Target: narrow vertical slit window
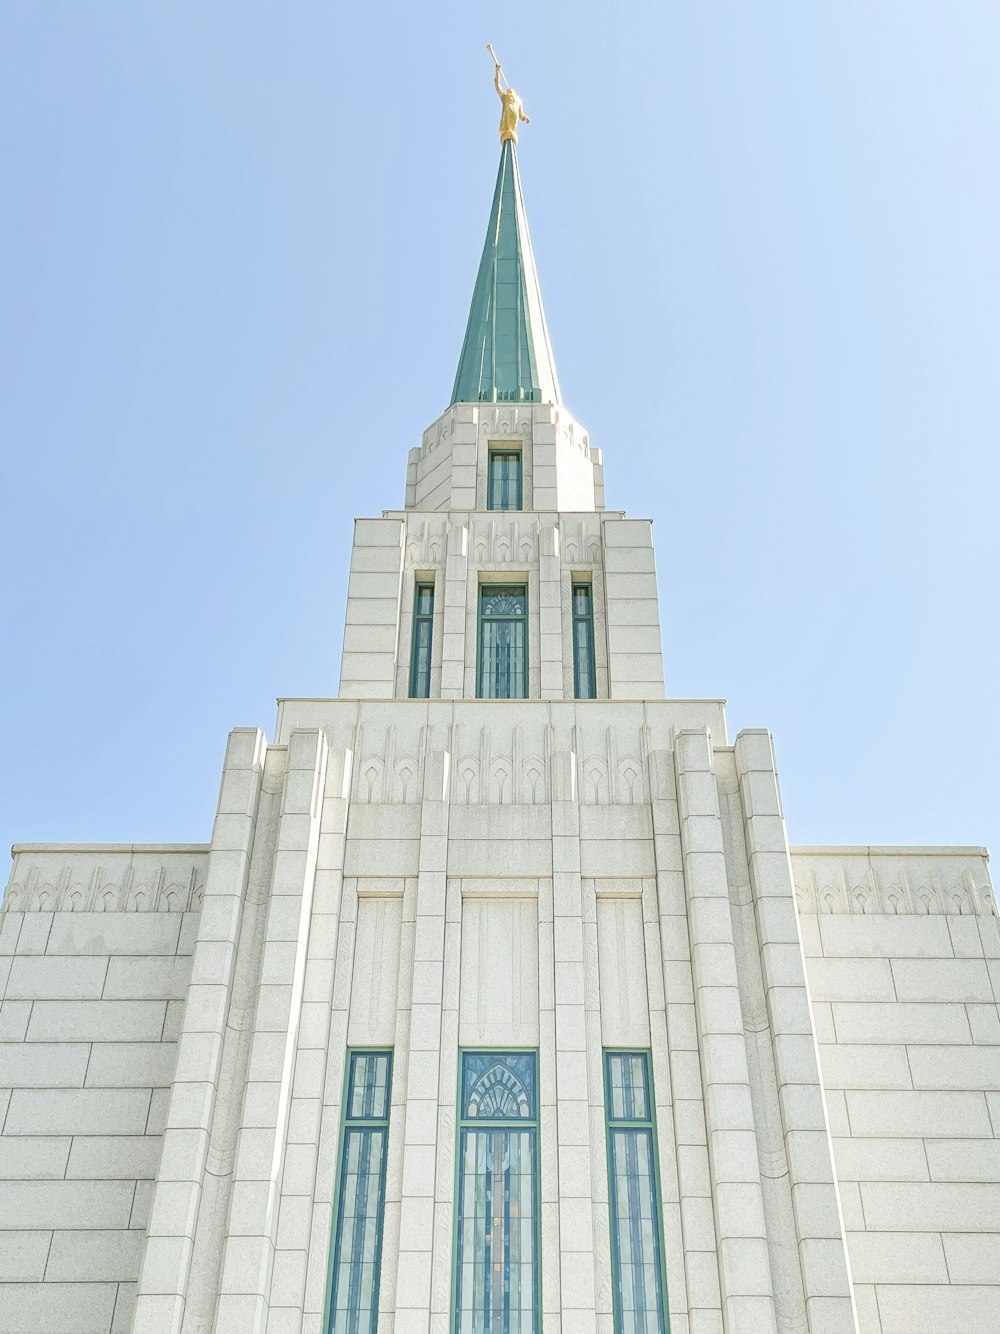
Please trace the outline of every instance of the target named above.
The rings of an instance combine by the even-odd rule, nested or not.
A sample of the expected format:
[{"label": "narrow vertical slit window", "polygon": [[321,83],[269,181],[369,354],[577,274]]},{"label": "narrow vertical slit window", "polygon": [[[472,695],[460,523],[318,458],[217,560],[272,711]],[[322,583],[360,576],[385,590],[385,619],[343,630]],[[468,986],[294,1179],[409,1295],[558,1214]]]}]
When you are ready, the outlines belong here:
[{"label": "narrow vertical slit window", "polygon": [[596,698],[596,685],[593,606],[593,592],[591,583],[573,583],[572,588],[572,634],[574,677],[574,691],[576,698],[585,699]]},{"label": "narrow vertical slit window", "polygon": [[649,1053],[642,1051],[605,1051],[605,1079],[611,1222],[614,1316],[616,1334],[666,1334],[664,1270],[655,1127]]},{"label": "narrow vertical slit window", "polygon": [[537,1052],[462,1052],[461,1064],[454,1320],[452,1334],[538,1334],[540,1326],[539,1203],[537,1076]]},{"label": "narrow vertical slit window", "polygon": [[391,1051],[350,1051],[338,1181],[336,1223],[334,1233],[328,1334],[375,1334],[378,1316],[379,1273],[385,1193],[391,1078]]},{"label": "narrow vertical slit window", "polygon": [[429,698],[430,691],[433,629],[434,587],[433,582],[417,582],[415,593],[411,650],[410,683],[409,693],[411,698]]},{"label": "narrow vertical slit window", "polygon": [[486,699],[527,698],[527,591],[524,585],[513,586],[487,584],[480,587],[478,666],[478,697]]},{"label": "narrow vertical slit window", "polygon": [[520,510],[522,506],[522,456],[520,450],[496,450],[490,449],[488,463],[487,508],[491,510]]}]

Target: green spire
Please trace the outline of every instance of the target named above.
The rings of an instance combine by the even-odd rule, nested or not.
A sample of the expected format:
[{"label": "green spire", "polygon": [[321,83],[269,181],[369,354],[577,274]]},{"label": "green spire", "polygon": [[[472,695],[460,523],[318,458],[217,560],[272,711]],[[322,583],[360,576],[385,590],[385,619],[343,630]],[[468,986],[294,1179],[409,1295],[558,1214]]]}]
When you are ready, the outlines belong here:
[{"label": "green spire", "polygon": [[510,140],[502,144],[501,157],[486,240],[478,273],[451,402],[560,402],[560,391],[544,314],[525,213],[515,150]]}]

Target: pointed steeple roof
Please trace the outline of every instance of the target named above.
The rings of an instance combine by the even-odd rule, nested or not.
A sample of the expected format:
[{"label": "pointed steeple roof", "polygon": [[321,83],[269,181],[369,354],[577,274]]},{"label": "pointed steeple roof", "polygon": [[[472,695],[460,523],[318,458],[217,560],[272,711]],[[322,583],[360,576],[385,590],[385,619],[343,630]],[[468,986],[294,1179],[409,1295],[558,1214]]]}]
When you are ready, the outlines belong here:
[{"label": "pointed steeple roof", "polygon": [[561,402],[560,389],[548,334],[526,218],[514,143],[503,142],[489,225],[474,292],[451,402]]}]

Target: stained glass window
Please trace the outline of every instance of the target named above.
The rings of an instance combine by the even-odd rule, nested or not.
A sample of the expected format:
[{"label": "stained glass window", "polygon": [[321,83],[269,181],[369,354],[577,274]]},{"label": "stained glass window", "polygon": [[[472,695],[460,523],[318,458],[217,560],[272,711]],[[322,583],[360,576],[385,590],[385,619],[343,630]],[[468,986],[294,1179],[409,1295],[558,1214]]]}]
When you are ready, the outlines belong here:
[{"label": "stained glass window", "polygon": [[539,1282],[537,1053],[466,1052],[462,1054],[459,1153],[459,1190],[456,1223],[455,1334],[539,1334]]},{"label": "stained glass window", "polygon": [[375,1334],[378,1312],[379,1267],[384,1206],[391,1075],[391,1051],[355,1051],[350,1053],[334,1236],[328,1334]]},{"label": "stained glass window", "polygon": [[592,587],[590,582],[572,585],[572,632],[574,675],[574,693],[577,698],[596,698],[596,683],[594,641],[593,598]]},{"label": "stained glass window", "polygon": [[485,584],[480,589],[479,646],[479,698],[492,699],[526,698],[527,692],[527,600],[526,587]]},{"label": "stained glass window", "polygon": [[430,694],[434,597],[434,583],[417,583],[415,593],[411,655],[410,698],[428,698]]},{"label": "stained glass window", "polygon": [[615,1334],[665,1334],[665,1309],[657,1163],[649,1054],[641,1051],[611,1052],[605,1052],[606,1105],[608,1137]]},{"label": "stained glass window", "polygon": [[487,508],[491,510],[520,510],[522,505],[522,458],[520,450],[489,450],[489,457],[487,495]]}]

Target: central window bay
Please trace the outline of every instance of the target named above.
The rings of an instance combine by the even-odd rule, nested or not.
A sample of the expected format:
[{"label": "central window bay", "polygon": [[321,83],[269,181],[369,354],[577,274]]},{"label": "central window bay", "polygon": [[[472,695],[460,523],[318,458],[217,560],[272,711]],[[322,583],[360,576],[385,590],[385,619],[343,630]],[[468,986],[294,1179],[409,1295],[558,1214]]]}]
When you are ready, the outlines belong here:
[{"label": "central window bay", "polygon": [[524,585],[483,584],[480,588],[478,666],[478,697],[485,699],[504,699],[527,698],[527,591]]},{"label": "central window bay", "polygon": [[456,1251],[455,1334],[539,1334],[539,1283],[537,1054],[533,1052],[465,1052],[461,1056],[459,1172]]}]

